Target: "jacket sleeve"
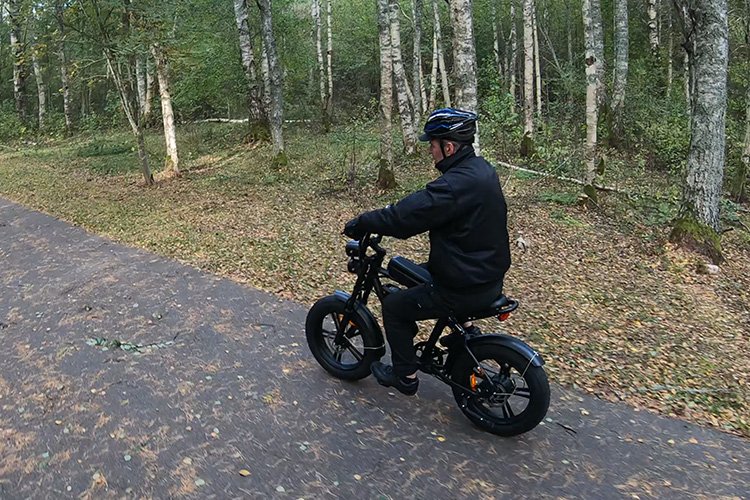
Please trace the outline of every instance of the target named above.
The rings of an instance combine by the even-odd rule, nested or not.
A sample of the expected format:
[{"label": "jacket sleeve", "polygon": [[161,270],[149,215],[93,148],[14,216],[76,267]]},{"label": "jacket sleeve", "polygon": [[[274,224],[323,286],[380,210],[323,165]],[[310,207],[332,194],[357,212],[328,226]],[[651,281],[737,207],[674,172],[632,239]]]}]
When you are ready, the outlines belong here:
[{"label": "jacket sleeve", "polygon": [[425,189],[415,192],[404,198],[394,205],[389,205],[382,209],[367,212],[361,215],[359,221],[363,229],[373,233],[405,239],[443,225],[448,222],[456,215],[456,200],[448,182],[442,176],[427,185]]}]

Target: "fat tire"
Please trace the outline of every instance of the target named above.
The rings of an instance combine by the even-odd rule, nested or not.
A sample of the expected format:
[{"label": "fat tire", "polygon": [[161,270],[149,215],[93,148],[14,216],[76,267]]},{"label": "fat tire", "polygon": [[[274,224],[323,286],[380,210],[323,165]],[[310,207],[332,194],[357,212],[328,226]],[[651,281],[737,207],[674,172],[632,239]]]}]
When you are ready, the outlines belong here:
[{"label": "fat tire", "polygon": [[341,298],[334,295],[330,295],[320,299],[312,307],[308,313],[306,321],[306,337],[309,349],[320,365],[334,377],[344,380],[359,380],[365,378],[371,374],[370,366],[374,362],[379,360],[381,356],[382,338],[368,326],[370,322],[355,310],[351,320],[357,327],[362,338],[364,347],[364,355],[362,360],[350,367],[344,366],[338,363],[329,355],[330,351],[323,336],[322,328],[324,319],[331,314],[343,314],[346,304]]},{"label": "fat tire", "polygon": [[[476,408],[476,402],[472,401],[471,396],[467,397],[466,390],[453,386],[453,394],[456,402],[464,415],[480,428],[493,434],[506,437],[518,435],[529,431],[538,425],[546,415],[550,400],[550,389],[546,373],[542,367],[531,365],[528,359],[517,352],[505,346],[494,343],[484,343],[474,347],[468,346],[474,355],[480,362],[491,359],[503,361],[522,374],[529,389],[530,395],[528,406],[510,423],[505,423],[494,420],[486,414],[480,415]],[[476,364],[468,353],[464,353],[461,357],[457,359],[451,371],[452,380],[464,387],[469,387],[469,379]]]}]

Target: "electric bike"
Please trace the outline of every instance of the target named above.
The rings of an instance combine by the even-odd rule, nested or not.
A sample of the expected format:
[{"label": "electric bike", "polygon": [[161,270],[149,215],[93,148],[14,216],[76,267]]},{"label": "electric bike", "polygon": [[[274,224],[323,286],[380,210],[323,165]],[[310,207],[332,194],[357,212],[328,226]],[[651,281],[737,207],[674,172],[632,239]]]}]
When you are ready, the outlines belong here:
[{"label": "electric bike", "polygon": [[[500,436],[514,436],[531,430],[545,417],[550,401],[550,391],[542,357],[522,340],[503,333],[469,336],[462,325],[468,321],[493,317],[503,321],[519,306],[517,301],[502,295],[486,308],[457,315],[450,312],[438,320],[428,339],[415,345],[420,371],[433,376],[450,386],[455,400],[463,414],[480,428]],[[317,301],[309,311],[306,321],[306,337],[311,352],[323,368],[338,379],[359,380],[371,375],[370,365],[385,354],[385,344],[380,325],[366,305],[373,290],[379,300],[398,290],[432,282],[428,270],[401,256],[392,257],[384,269],[383,264],[387,251],[380,246],[382,236],[367,234],[361,239],[347,242],[348,271],[357,275],[352,294],[340,290]],[[448,349],[438,344],[445,331],[451,333]]]}]

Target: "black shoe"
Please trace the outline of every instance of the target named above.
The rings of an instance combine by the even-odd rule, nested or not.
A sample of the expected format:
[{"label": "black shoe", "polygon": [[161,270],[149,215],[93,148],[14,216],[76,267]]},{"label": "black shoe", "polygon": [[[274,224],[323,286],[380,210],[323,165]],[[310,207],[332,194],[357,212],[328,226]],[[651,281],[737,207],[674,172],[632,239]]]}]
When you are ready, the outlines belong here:
[{"label": "black shoe", "polygon": [[419,382],[418,378],[413,378],[401,377],[395,374],[391,365],[387,365],[379,361],[372,363],[371,370],[380,385],[387,387],[393,387],[403,394],[411,396],[417,393]]},{"label": "black shoe", "polygon": [[[448,335],[443,337],[438,342],[443,346],[449,349],[455,345],[461,340],[462,336],[461,332],[453,332]],[[476,336],[481,335],[481,329],[475,325],[473,325],[464,329],[466,338],[469,339]]]}]

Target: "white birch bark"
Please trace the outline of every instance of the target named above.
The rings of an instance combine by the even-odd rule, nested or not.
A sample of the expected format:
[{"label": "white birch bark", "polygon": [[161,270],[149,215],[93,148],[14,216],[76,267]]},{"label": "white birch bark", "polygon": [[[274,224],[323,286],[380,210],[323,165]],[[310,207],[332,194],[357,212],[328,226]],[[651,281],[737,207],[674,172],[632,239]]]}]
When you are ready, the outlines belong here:
[{"label": "white birch bark", "polygon": [[534,54],[533,31],[533,14],[534,4],[533,0],[523,0],[524,40],[524,86],[523,90],[524,114],[524,135],[528,135],[533,138],[535,130],[534,123]]},{"label": "white birch bark", "polygon": [[170,171],[175,175],[180,173],[178,152],[177,148],[175,124],[170,89],[170,84],[168,62],[163,48],[158,44],[153,44],[151,49],[155,64],[159,89],[167,157],[165,161],[165,170]]},{"label": "white birch bark", "polygon": [[430,88],[427,109],[432,111],[435,107],[437,87],[438,67],[439,64],[438,59],[438,47],[437,34],[435,30],[433,30],[433,41],[432,60],[430,80]]},{"label": "white birch bark", "polygon": [[147,99],[146,100],[147,88],[145,67],[146,65],[146,58],[140,54],[136,56],[136,82],[139,105],[141,115],[145,115],[145,110]]},{"label": "white birch bark", "polygon": [[58,45],[60,64],[60,70],[63,104],[63,108],[66,130],[69,135],[72,130],[72,111],[70,91],[70,86],[66,48],[66,33],[64,19],[64,13],[63,6],[58,0],[55,4],[55,15],[60,35],[59,46]]},{"label": "white birch bark", "polygon": [[418,121],[421,116],[425,111],[426,102],[425,89],[422,70],[421,41],[422,31],[422,0],[412,0],[412,16],[414,25],[413,52],[412,60],[413,64],[412,76],[414,99],[414,108],[415,120]]},{"label": "white birch bark", "polygon": [[606,102],[605,56],[604,51],[604,34],[600,0],[592,0],[590,3],[590,13],[592,20],[594,51],[597,61],[596,69],[597,75],[597,105],[601,111]]},{"label": "white birch bark", "polygon": [[27,114],[25,92],[26,70],[24,62],[24,50],[22,42],[22,31],[20,15],[20,0],[7,0],[6,12],[9,22],[9,27],[10,45],[13,62],[13,92],[16,112],[20,120],[25,120]]},{"label": "white birch bark", "polygon": [[155,84],[152,65],[150,62],[150,58],[146,58],[145,63],[145,78],[146,86],[145,101],[143,109],[143,123],[147,124],[150,122],[152,114],[153,90]]},{"label": "white birch bark", "polygon": [[243,67],[248,88],[247,100],[250,122],[257,123],[263,121],[264,113],[260,100],[259,82],[258,82],[252,33],[249,21],[249,16],[247,4],[247,0],[234,0],[235,21],[238,33],[241,57]]},{"label": "white birch bark", "polygon": [[674,57],[673,22],[672,6],[668,3],[667,10],[667,28],[668,32],[667,37],[667,98],[671,97],[671,93],[673,84],[673,67],[674,63],[673,58]]},{"label": "white birch bark", "polygon": [[408,85],[406,79],[402,57],[400,33],[399,10],[398,0],[388,0],[391,46],[393,65],[393,72],[402,131],[403,137],[404,150],[406,154],[412,154],[415,152],[416,140],[416,135],[413,112],[409,105],[408,90]]},{"label": "white birch bark", "polygon": [[440,19],[440,13],[438,7],[438,0],[433,0],[433,9],[435,34],[437,38],[437,46],[439,70],[441,77],[441,83],[443,98],[443,102],[444,106],[449,107],[453,106],[451,101],[447,70],[442,45],[442,35]]},{"label": "white birch bark", "polygon": [[509,92],[513,98],[515,103],[517,102],[516,93],[516,83],[518,64],[517,60],[518,54],[517,28],[516,15],[516,10],[515,6],[517,0],[510,0],[510,19],[511,25],[510,32],[511,58],[508,69],[509,81]]},{"label": "white birch bark", "polygon": [[494,1],[491,2],[491,17],[493,36],[493,52],[496,69],[498,73],[502,78],[503,70],[501,61],[500,44],[500,39],[498,29],[498,23],[496,7]]},{"label": "white birch bark", "polygon": [[[270,90],[271,86],[271,81],[265,40],[261,39],[261,75],[263,84],[262,93],[262,104],[263,102],[262,111],[263,115],[266,121],[268,121],[270,115],[271,101],[271,94]],[[270,131],[270,123],[269,125],[269,133]]]},{"label": "white birch bark", "polygon": [[613,137],[620,137],[622,132],[622,125],[625,101],[625,94],[627,82],[629,58],[628,6],[628,0],[615,0],[615,59],[613,79],[613,91],[611,104],[613,127]]},{"label": "white birch bark", "polygon": [[378,14],[380,65],[380,96],[379,100],[380,118],[380,164],[379,183],[388,184],[383,179],[392,177],[393,157],[392,122],[393,96],[393,65],[388,0],[378,0]]},{"label": "white birch bark", "polygon": [[542,112],[542,81],[540,65],[539,38],[539,29],[537,23],[537,14],[536,7],[535,5],[532,14],[534,54],[534,63],[536,102],[536,111],[537,115],[541,120]]},{"label": "white birch bark", "polygon": [[32,65],[36,81],[38,100],[38,126],[40,130],[43,130],[45,126],[45,122],[47,95],[47,89],[43,79],[43,76],[37,53],[38,47],[34,41],[34,45],[31,49],[32,57]]},{"label": "white birch bark", "polygon": [[332,120],[333,116],[333,88],[332,65],[333,48],[332,35],[332,4],[333,0],[326,0],[326,9],[327,13],[326,17],[327,21],[327,51],[326,55],[327,65],[327,76],[328,80],[327,93],[327,98],[326,111],[329,124]]},{"label": "white birch bark", "polygon": [[455,77],[456,103],[459,108],[473,112],[477,112],[477,73],[476,52],[474,40],[472,0],[450,0],[451,20],[453,32],[454,66],[453,70]]},{"label": "white birch bark", "polygon": [[311,5],[311,12],[314,28],[315,43],[318,68],[319,91],[320,95],[321,117],[326,133],[329,129],[327,118],[327,81],[326,68],[323,53],[322,34],[320,14],[320,0],[312,0]]},{"label": "white birch bark", "polygon": [[273,150],[275,157],[284,153],[284,146],[282,126],[283,122],[283,108],[282,77],[280,63],[277,55],[275,39],[273,29],[271,0],[255,0],[261,13],[261,27],[268,66],[270,105],[268,115],[273,145]]},{"label": "white birch bark", "polygon": [[727,100],[728,26],[727,0],[681,0],[689,13],[686,31],[692,86],[691,140],[679,217],[694,220],[719,232],[720,228],[719,210],[722,191],[722,182],[725,159],[725,120]]},{"label": "white birch bark", "polygon": [[649,43],[652,56],[658,57],[659,49],[659,43],[658,22],[657,18],[658,14],[657,5],[657,0],[647,0],[647,12],[648,22],[647,22],[649,37]]},{"label": "white birch bark", "polygon": [[586,142],[584,150],[584,156],[586,161],[584,182],[588,185],[593,185],[596,177],[597,151],[598,104],[597,100],[598,86],[597,68],[599,62],[596,56],[596,48],[594,22],[592,14],[592,4],[599,0],[583,0],[582,7],[585,40],[586,88]]}]

